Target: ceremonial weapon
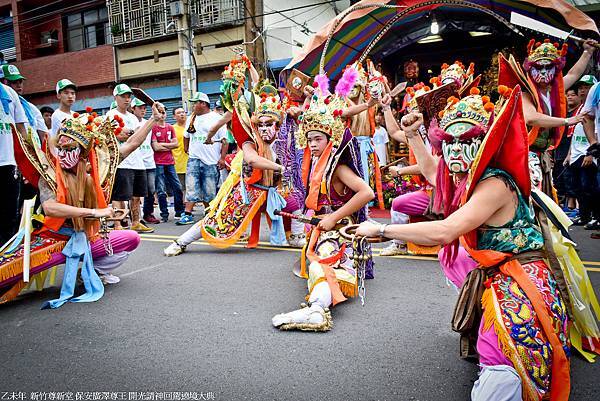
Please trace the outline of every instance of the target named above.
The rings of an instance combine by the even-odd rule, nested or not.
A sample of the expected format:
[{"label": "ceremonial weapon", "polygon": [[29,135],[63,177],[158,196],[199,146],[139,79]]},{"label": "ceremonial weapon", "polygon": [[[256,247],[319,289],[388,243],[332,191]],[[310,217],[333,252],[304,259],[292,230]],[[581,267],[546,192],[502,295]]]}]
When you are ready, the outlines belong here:
[{"label": "ceremonial weapon", "polygon": [[[547,35],[559,38],[563,40],[571,39],[581,43],[585,42],[585,39],[575,36],[570,33],[541,22],[532,18],[513,12],[511,12],[511,16],[510,21],[513,24],[543,33]],[[600,44],[597,43],[593,45],[597,48],[600,48]]]}]

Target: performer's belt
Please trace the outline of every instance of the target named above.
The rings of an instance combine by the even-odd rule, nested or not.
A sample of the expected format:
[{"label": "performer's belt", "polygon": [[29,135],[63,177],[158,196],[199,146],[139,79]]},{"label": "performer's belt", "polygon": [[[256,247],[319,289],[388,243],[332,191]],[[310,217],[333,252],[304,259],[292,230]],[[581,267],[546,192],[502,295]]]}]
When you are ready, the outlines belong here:
[{"label": "performer's belt", "polygon": [[516,260],[523,264],[544,260],[545,256],[544,252],[540,251],[530,251],[516,254],[491,267],[485,267],[479,266],[468,273],[462,286],[454,310],[452,320],[452,330],[461,334],[460,343],[460,356],[464,358],[476,356],[475,345],[481,320],[483,313],[481,301],[485,287],[485,281],[499,272],[500,266],[512,260]]}]

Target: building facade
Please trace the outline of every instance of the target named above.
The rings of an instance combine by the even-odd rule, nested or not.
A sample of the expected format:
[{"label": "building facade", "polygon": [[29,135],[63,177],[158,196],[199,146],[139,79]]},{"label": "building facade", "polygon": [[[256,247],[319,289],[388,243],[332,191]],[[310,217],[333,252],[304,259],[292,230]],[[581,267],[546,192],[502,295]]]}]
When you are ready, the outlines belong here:
[{"label": "building facade", "polygon": [[[108,21],[108,12],[105,1],[57,1],[49,2],[37,0],[0,0],[0,16],[6,25],[0,25],[0,30],[8,35],[1,35],[0,46],[9,56],[6,61],[15,64],[26,78],[25,87],[25,96],[38,106],[46,105],[57,107],[55,88],[57,80],[68,78],[78,85],[78,101],[73,107],[77,110],[82,110],[89,105],[98,110],[107,109],[111,101],[110,97],[116,76],[115,61]],[[10,31],[8,23],[12,24],[12,39],[5,31]]]},{"label": "building facade", "polygon": [[[186,68],[190,70],[190,75],[193,79],[188,86],[189,90],[206,92],[214,103],[218,98],[221,84],[220,76],[223,69],[235,55],[238,49],[243,48],[252,56],[246,45],[246,33],[250,19],[246,16],[257,12],[247,13],[247,7],[256,7],[256,3],[246,0],[188,0],[178,1],[156,0],[108,0],[109,19],[116,57],[117,81],[144,88],[150,96],[166,105],[169,111],[182,105],[182,73]],[[252,57],[255,62],[262,63],[262,57]]]}]

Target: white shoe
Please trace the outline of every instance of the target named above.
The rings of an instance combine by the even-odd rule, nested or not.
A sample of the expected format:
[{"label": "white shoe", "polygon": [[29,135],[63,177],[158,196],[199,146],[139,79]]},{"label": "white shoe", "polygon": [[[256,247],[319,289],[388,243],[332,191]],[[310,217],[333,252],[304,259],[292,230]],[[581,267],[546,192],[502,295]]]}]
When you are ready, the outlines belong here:
[{"label": "white shoe", "polygon": [[116,284],[120,282],[120,278],[119,277],[109,273],[105,273],[103,274],[99,274],[99,276],[101,280],[104,285]]},{"label": "white shoe", "polygon": [[331,315],[328,309],[322,309],[318,304],[313,304],[309,307],[303,304],[303,308],[291,312],[277,315],[272,318],[272,324],[282,330],[324,331],[327,331],[331,329],[332,325]]},{"label": "white shoe", "polygon": [[171,257],[172,256],[176,256],[182,254],[185,250],[185,246],[181,245],[176,241],[174,241],[174,242],[164,249],[164,252],[165,256]]},{"label": "white shoe", "polygon": [[289,239],[289,246],[295,248],[303,248],[306,244],[306,235],[304,234],[290,234]]},{"label": "white shoe", "polygon": [[408,253],[406,244],[394,242],[393,242],[385,248],[381,250],[379,255],[382,256],[386,256],[405,255]]}]

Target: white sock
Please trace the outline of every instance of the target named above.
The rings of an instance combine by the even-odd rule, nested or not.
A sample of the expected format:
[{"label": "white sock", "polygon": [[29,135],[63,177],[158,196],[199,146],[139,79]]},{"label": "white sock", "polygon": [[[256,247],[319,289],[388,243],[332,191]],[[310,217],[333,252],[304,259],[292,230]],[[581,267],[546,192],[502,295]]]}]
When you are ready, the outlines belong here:
[{"label": "white sock", "polygon": [[323,309],[327,308],[331,305],[332,301],[332,295],[328,283],[325,281],[317,284],[313,289],[310,296],[309,301],[311,304],[315,304],[319,305]]},{"label": "white sock", "polygon": [[189,245],[189,244],[202,238],[200,226],[201,222],[198,222],[191,227],[176,240],[180,245],[185,246]]}]

